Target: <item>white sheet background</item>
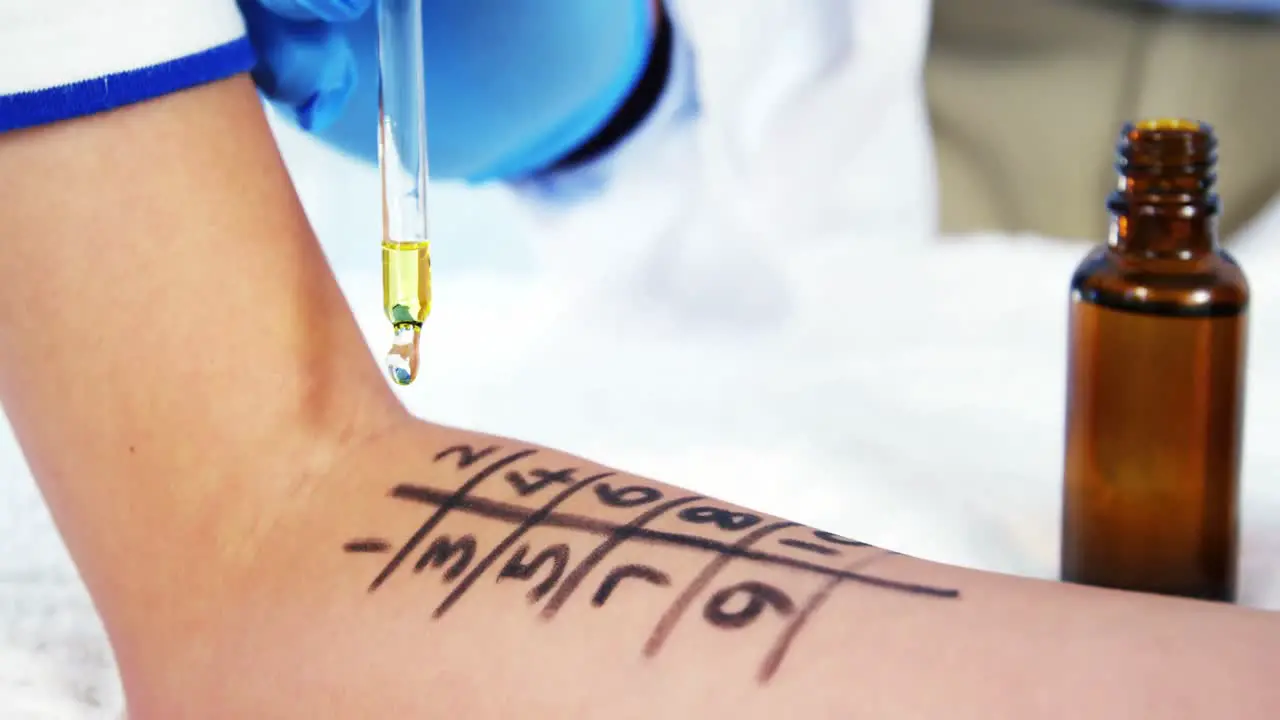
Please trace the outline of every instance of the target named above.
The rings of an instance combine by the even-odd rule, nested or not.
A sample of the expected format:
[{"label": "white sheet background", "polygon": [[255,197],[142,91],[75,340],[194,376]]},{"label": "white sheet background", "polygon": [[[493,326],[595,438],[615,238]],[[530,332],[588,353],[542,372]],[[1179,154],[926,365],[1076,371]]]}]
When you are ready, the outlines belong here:
[{"label": "white sheet background", "polygon": [[[417,412],[436,420],[539,441],[683,486],[913,554],[983,568],[1046,577],[1056,573],[1060,480],[1066,283],[1085,246],[1028,237],[922,239],[896,236],[893,224],[860,229],[858,237],[779,237],[775,243],[804,248],[769,278],[787,288],[787,310],[765,328],[711,329],[698,321],[654,323],[642,308],[621,306],[586,278],[537,272],[536,230],[505,192],[438,188],[433,197],[437,312],[430,325],[426,378],[404,395]],[[0,426],[0,719],[116,717],[121,699],[105,637],[7,428]],[[1248,407],[1243,540],[1244,603],[1280,610],[1280,453],[1267,440],[1280,434],[1280,211],[1277,207],[1235,246],[1255,288]],[[362,324],[379,353],[388,338],[380,315],[376,175],[283,130],[282,143],[309,210]],[[886,165],[871,165],[868,176],[883,185]],[[707,273],[723,267],[715,258],[703,258]]]}]

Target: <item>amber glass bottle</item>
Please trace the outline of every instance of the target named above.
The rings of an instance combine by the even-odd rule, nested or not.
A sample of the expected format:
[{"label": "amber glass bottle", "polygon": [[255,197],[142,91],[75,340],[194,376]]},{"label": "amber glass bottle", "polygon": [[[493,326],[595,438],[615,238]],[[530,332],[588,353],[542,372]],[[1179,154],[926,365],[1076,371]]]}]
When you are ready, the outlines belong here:
[{"label": "amber glass bottle", "polygon": [[1231,602],[1235,601],[1240,453],[1241,444],[1248,286],[1240,267],[1221,249],[1217,235],[1218,198],[1214,191],[1217,140],[1209,125],[1181,120],[1158,120],[1124,127],[1118,146],[1119,187],[1107,200],[1113,220],[1109,241],[1089,254],[1077,268],[1071,284],[1064,507],[1061,562],[1063,580],[1090,585]]}]

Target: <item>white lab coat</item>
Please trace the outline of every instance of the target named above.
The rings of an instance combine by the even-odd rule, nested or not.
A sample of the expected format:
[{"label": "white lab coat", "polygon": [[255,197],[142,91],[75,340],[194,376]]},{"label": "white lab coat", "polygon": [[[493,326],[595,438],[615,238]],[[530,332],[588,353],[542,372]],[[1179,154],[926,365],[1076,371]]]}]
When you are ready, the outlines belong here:
[{"label": "white lab coat", "polygon": [[[614,292],[643,296],[653,311],[684,318],[713,311],[751,325],[770,312],[762,297],[783,292],[777,277],[769,277],[797,251],[852,228],[905,241],[932,236],[936,218],[926,113],[919,87],[929,20],[926,0],[753,0],[750,14],[730,0],[671,3],[680,33],[697,56],[677,52],[675,76],[694,64],[698,113],[695,123],[673,120],[663,112],[609,163],[610,180],[602,196],[570,213],[545,213],[542,219],[556,222],[552,238],[538,246],[543,269],[582,275],[587,261],[594,276],[644,274],[620,281]],[[728,257],[744,275],[736,278],[723,265]],[[868,167],[885,167],[885,175],[865,172]],[[625,230],[613,219],[626,216]]]}]

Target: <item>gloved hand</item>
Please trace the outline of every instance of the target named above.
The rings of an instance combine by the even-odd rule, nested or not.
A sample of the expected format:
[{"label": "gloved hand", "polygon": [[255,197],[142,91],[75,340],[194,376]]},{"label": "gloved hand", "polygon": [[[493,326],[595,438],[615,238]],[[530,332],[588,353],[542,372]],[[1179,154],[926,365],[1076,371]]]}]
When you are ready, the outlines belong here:
[{"label": "gloved hand", "polygon": [[237,0],[245,19],[251,41],[260,58],[253,72],[254,80],[265,95],[289,111],[292,118],[302,129],[313,130],[331,126],[346,105],[357,83],[357,64],[351,47],[338,23],[346,23],[359,19],[371,10],[373,0]]},{"label": "gloved hand", "polygon": [[[597,132],[625,99],[647,63],[654,20],[653,0],[423,0],[430,169],[434,178],[481,181],[522,177],[549,166]],[[296,123],[344,151],[372,161],[376,158],[377,114],[376,20],[371,0],[239,0],[261,61],[253,76],[264,94],[285,108]]]}]

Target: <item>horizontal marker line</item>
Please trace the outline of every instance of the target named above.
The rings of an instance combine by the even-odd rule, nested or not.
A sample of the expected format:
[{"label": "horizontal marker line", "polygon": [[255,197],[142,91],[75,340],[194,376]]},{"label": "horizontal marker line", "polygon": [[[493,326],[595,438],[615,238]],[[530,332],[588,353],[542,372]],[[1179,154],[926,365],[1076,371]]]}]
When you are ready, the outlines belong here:
[{"label": "horizontal marker line", "polygon": [[[606,535],[618,532],[628,539],[704,550],[730,556],[804,571],[885,589],[938,598],[958,598],[959,590],[898,581],[827,567],[784,556],[752,550],[698,536],[632,527],[575,514],[552,512],[539,519],[538,526],[563,528],[599,535]],[[540,511],[513,504],[484,498],[470,497],[455,499],[454,494],[423,486],[403,484],[392,489],[391,497],[437,506],[455,500],[451,509],[482,517],[513,523],[523,522]]]}]

